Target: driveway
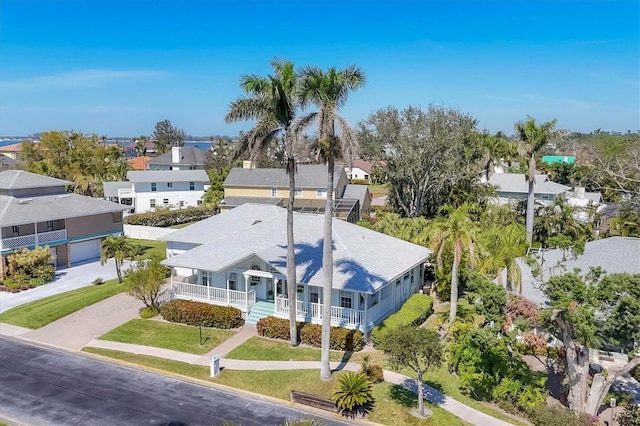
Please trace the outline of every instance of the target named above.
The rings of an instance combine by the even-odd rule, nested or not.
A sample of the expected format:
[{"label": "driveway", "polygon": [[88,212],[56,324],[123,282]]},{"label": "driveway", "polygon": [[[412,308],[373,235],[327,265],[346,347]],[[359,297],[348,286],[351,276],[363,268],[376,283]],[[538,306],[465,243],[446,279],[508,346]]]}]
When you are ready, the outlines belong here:
[{"label": "driveway", "polygon": [[[57,270],[53,281],[45,285],[32,289],[18,293],[0,292],[0,313],[12,308],[18,306],[53,295],[91,285],[93,280],[100,277],[105,281],[117,277],[114,260],[110,258],[105,265],[101,265],[99,261],[95,261],[67,268]],[[124,271],[129,267],[129,263],[125,261]]]}]

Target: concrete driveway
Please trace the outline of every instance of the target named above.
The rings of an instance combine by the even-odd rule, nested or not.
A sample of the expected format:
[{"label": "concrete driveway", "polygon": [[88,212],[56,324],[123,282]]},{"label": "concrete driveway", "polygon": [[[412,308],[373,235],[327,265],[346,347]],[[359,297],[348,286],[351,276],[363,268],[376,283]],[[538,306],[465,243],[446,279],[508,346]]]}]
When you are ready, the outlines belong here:
[{"label": "concrete driveway", "polygon": [[[117,277],[114,260],[110,258],[106,264],[102,266],[98,260],[71,267],[57,270],[53,281],[45,285],[32,289],[18,293],[0,292],[0,313],[12,308],[18,306],[56,294],[91,285],[92,281],[99,277],[106,281]],[[129,262],[125,262],[123,270],[129,269]]]}]

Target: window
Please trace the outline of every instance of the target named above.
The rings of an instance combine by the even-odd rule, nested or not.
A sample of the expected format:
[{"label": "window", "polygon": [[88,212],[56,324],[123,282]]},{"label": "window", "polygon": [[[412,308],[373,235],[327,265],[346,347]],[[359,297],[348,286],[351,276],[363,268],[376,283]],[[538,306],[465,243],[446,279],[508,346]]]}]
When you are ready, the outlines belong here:
[{"label": "window", "polygon": [[294,191],[294,198],[302,197],[303,193],[303,190],[298,188],[297,187]]},{"label": "window", "polygon": [[233,272],[231,273],[229,273],[227,281],[228,283],[228,288],[231,290],[237,290],[237,273]]},{"label": "window", "polygon": [[204,286],[208,286],[209,284],[209,277],[207,272],[203,272],[202,275],[202,285]]},{"label": "window", "polygon": [[154,199],[150,199],[150,207],[152,208],[156,207],[156,200]]},{"label": "window", "polygon": [[[54,229],[54,222],[52,221],[47,221],[47,231],[53,231]],[[118,223],[115,220],[115,215],[119,215],[119,213],[114,213],[114,223]]]},{"label": "window", "polygon": [[169,199],[165,198],[163,200],[163,204],[165,205],[169,204]]},{"label": "window", "polygon": [[157,185],[154,181],[152,184],[151,182],[151,190],[152,192],[156,192],[157,190]]},{"label": "window", "polygon": [[167,182],[167,188],[172,188],[172,184],[174,183],[170,182]]},{"label": "window", "polygon": [[377,292],[376,293],[369,295],[369,307],[375,306],[379,301],[380,292]]},{"label": "window", "polygon": [[201,199],[199,200],[197,200],[197,206],[201,206],[203,202]]},{"label": "window", "polygon": [[189,181],[189,190],[193,191],[194,189],[195,191],[195,182],[191,181],[190,183]]},{"label": "window", "polygon": [[320,303],[319,300],[320,300],[319,295],[319,291],[317,287],[311,287],[310,285],[309,290],[310,288],[310,303]]},{"label": "window", "polygon": [[321,198],[326,198],[327,192],[327,190],[325,189],[316,189],[316,197]]},{"label": "window", "polygon": [[[252,285],[256,285],[261,283],[261,277],[259,276],[251,276],[250,283]],[[260,265],[256,264],[252,264],[251,266],[251,270],[258,271],[260,271],[261,270]]]},{"label": "window", "polygon": [[412,268],[411,273],[411,284],[414,284],[414,271]]},{"label": "window", "polygon": [[12,226],[12,231],[15,235],[19,235],[20,231],[20,226]]},{"label": "window", "polygon": [[365,174],[364,177],[365,180],[369,180],[369,175],[367,174]]},{"label": "window", "polygon": [[352,309],[352,292],[340,291],[340,307],[350,309]]},{"label": "window", "polygon": [[[112,215],[112,223],[121,223],[122,221],[122,213],[120,212],[114,212]],[[53,222],[50,223],[52,223],[52,226],[51,231],[53,228]]]},{"label": "window", "polygon": [[275,188],[271,188],[271,197],[277,197],[278,195],[278,189],[274,187]]}]

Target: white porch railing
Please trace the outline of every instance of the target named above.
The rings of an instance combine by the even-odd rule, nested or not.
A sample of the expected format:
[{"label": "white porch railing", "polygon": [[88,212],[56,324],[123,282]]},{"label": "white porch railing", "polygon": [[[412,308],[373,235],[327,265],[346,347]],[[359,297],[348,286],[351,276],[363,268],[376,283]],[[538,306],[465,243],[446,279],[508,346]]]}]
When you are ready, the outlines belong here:
[{"label": "white porch railing", "polygon": [[54,241],[65,240],[67,237],[66,229],[52,231],[7,238],[0,240],[0,246],[3,250],[10,249],[16,249],[36,245],[46,244]]},{"label": "white porch railing", "polygon": [[252,290],[247,293],[241,291],[231,290],[177,281],[172,281],[172,290],[174,297],[181,299],[185,299],[204,302],[224,306],[232,306],[240,309],[245,312],[249,312],[256,302],[255,291]]},{"label": "white porch railing", "polygon": [[[333,306],[331,308],[331,324],[334,326],[341,326],[349,328],[365,328],[365,311]],[[318,303],[309,303],[298,300],[296,316],[301,321],[320,322],[322,319],[322,313],[323,305]],[[287,298],[281,297],[276,297],[275,314],[286,317],[289,313],[289,302]]]}]

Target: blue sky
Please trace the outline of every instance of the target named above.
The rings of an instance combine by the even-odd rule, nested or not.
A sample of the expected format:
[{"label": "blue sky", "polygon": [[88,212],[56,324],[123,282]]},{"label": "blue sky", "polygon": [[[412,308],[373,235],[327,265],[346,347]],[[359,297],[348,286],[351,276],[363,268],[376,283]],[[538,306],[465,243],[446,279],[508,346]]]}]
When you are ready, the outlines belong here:
[{"label": "blue sky", "polygon": [[353,125],[379,108],[438,105],[452,106],[479,119],[479,128],[513,133],[513,123],[530,115],[542,122],[556,117],[559,128],[588,132],[598,128],[622,132],[640,130],[640,2],[635,0],[569,1],[406,1],[291,1],[97,0],[71,1],[1,0],[0,5],[0,135],[20,135],[49,130],[72,130],[116,136],[151,135],[157,121],[167,119],[190,135],[234,135],[251,127],[251,123],[226,124],[223,118],[230,102],[242,94],[237,84],[242,73],[268,74],[270,59],[275,56],[291,59],[295,64],[344,67],[355,62],[369,77],[366,87],[352,94],[342,113]]}]

